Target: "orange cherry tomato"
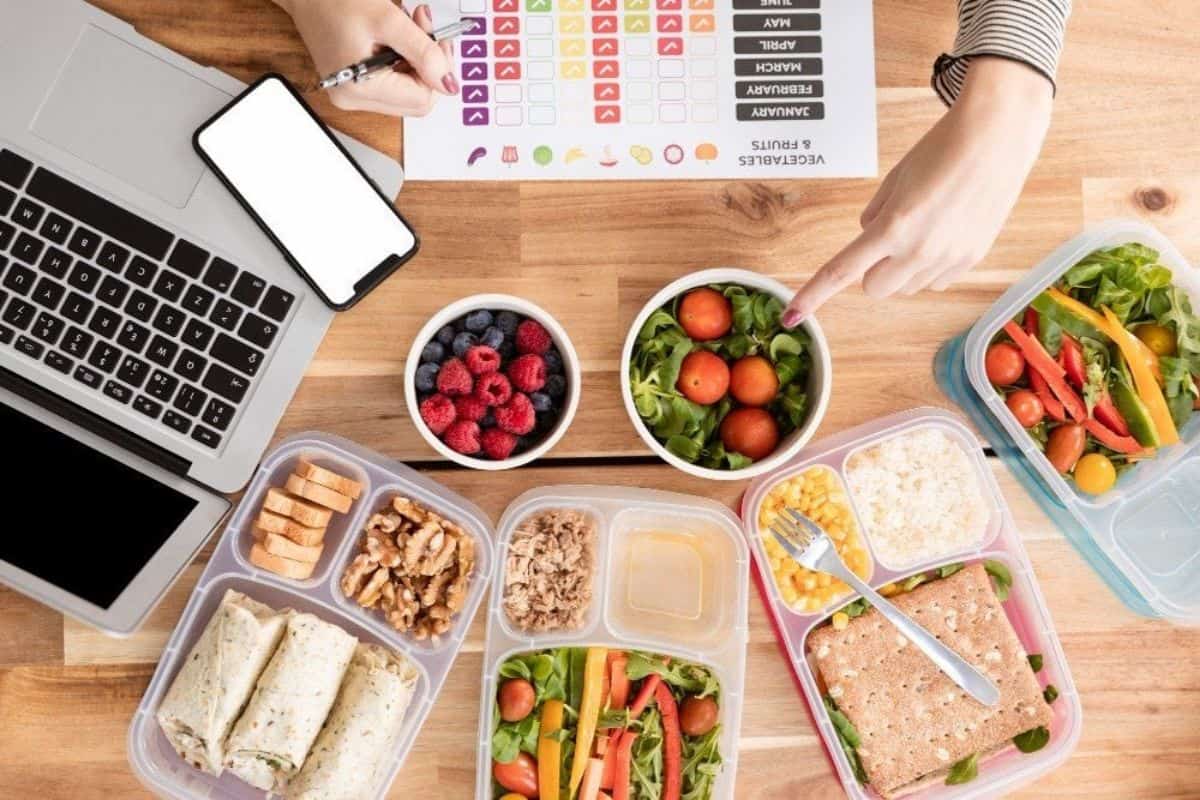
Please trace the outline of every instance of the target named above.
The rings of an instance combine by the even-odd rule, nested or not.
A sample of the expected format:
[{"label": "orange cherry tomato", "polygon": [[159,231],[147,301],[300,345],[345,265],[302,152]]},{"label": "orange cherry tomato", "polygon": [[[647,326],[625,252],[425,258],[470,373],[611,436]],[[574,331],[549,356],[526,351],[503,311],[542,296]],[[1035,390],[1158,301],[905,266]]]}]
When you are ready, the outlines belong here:
[{"label": "orange cherry tomato", "polygon": [[1020,424],[1026,428],[1031,428],[1044,418],[1045,412],[1043,403],[1035,393],[1024,389],[1019,389],[1010,393],[1006,400],[1006,405]]},{"label": "orange cherry tomato", "polygon": [[533,686],[529,681],[519,678],[514,678],[505,681],[500,687],[498,694],[498,703],[502,719],[509,722],[516,722],[526,718],[532,711],[535,704],[536,694]]},{"label": "orange cherry tomato", "polygon": [[721,357],[706,349],[699,349],[690,353],[683,359],[676,387],[687,399],[702,405],[707,405],[719,401],[728,391],[730,380],[729,367]]},{"label": "orange cherry tomato", "polygon": [[530,799],[538,798],[538,786],[537,763],[528,753],[521,752],[514,761],[509,763],[493,762],[493,776],[497,783],[507,791],[516,793]]},{"label": "orange cherry tomato", "polygon": [[720,427],[721,440],[726,449],[756,460],[766,457],[774,451],[779,439],[778,425],[770,413],[761,408],[743,407],[734,410],[727,414]]},{"label": "orange cherry tomato", "polygon": [[683,701],[680,710],[680,725],[684,734],[694,737],[706,735],[716,725],[719,711],[717,703],[711,696],[702,698],[690,696]]},{"label": "orange cherry tomato", "polygon": [[1072,470],[1082,454],[1086,443],[1086,431],[1082,425],[1073,423],[1066,423],[1056,427],[1050,432],[1045,450],[1046,457],[1058,472],[1066,474]]},{"label": "orange cherry tomato", "polygon": [[769,360],[761,356],[748,356],[735,361],[730,371],[730,393],[738,402],[748,406],[764,406],[774,400],[779,390],[779,380],[775,369]]},{"label": "orange cherry tomato", "polygon": [[702,287],[688,292],[680,302],[677,315],[681,326],[690,338],[699,341],[707,341],[719,338],[727,333],[732,326],[732,307],[730,301],[719,292],[710,288]]},{"label": "orange cherry tomato", "polygon": [[1000,342],[989,346],[985,356],[985,371],[990,382],[998,386],[1005,386],[1014,384],[1024,374],[1025,366],[1025,360],[1019,349],[1014,345],[1008,342]]}]

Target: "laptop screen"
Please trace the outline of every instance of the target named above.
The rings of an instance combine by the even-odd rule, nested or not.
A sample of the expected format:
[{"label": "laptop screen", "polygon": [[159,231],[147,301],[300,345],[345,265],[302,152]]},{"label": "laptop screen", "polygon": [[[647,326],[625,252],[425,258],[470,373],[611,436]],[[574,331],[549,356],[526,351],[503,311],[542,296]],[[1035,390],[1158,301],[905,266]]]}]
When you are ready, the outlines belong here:
[{"label": "laptop screen", "polygon": [[6,510],[5,529],[0,538],[0,559],[95,605],[107,609],[196,507],[197,501],[0,402],[0,430],[7,458],[1,493]]}]

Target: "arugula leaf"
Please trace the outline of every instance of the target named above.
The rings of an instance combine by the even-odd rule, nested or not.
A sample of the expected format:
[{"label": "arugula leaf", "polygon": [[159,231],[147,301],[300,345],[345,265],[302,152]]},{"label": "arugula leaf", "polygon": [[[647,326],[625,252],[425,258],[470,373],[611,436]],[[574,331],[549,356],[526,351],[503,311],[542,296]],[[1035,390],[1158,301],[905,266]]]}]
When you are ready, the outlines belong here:
[{"label": "arugula leaf", "polygon": [[1034,673],[1040,672],[1043,667],[1043,656],[1039,653],[1036,653],[1027,655],[1027,659],[1031,668]]},{"label": "arugula leaf", "polygon": [[845,605],[841,610],[850,618],[856,618],[866,612],[871,606],[870,602],[865,598],[859,598]]},{"label": "arugula leaf", "polygon": [[861,743],[861,738],[856,729],[846,716],[841,713],[833,699],[826,695],[823,700],[841,746],[859,783],[868,784],[868,778],[859,758],[856,749]]},{"label": "arugula leaf", "polygon": [[630,680],[636,681],[644,678],[651,674],[658,674],[666,683],[687,693],[703,697],[709,696],[718,697],[720,690],[719,682],[714,674],[707,668],[701,665],[676,659],[672,659],[669,665],[664,663],[660,658],[641,651],[629,651],[626,667],[626,673]]},{"label": "arugula leaf", "polygon": [[1050,736],[1049,730],[1042,725],[1019,734],[1013,738],[1013,742],[1022,753],[1032,753],[1041,749],[1048,743]]},{"label": "arugula leaf", "polygon": [[999,601],[1004,602],[1008,598],[1010,589],[1012,585],[1012,578],[1011,573],[1006,565],[998,561],[992,560],[985,560],[984,565],[985,571],[992,576],[994,580],[995,592]]},{"label": "arugula leaf", "polygon": [[[632,747],[631,757],[631,786],[635,800],[658,800],[662,793],[662,761],[663,735],[660,714],[656,707],[650,706],[639,719],[640,729]],[[570,774],[568,770],[562,774]]]},{"label": "arugula leaf", "polygon": [[1048,684],[1043,691],[1043,696],[1047,704],[1051,704],[1058,698],[1059,693],[1055,685],[1052,684]]},{"label": "arugula leaf", "polygon": [[681,768],[682,786],[681,800],[707,800],[712,796],[713,786],[721,770],[722,760],[719,750],[720,725],[716,725],[708,733],[698,737],[684,736]]},{"label": "arugula leaf", "polygon": [[945,785],[959,785],[967,783],[975,779],[978,775],[978,753],[974,753],[952,765],[945,780]]}]

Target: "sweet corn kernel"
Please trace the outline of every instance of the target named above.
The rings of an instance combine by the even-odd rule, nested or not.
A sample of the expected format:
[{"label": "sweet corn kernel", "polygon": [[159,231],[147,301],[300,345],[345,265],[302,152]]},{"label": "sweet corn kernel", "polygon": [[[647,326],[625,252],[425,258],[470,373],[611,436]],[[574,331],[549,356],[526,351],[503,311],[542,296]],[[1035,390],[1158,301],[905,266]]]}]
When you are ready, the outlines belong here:
[{"label": "sweet corn kernel", "polygon": [[890,597],[896,594],[899,588],[893,583],[889,583],[879,587],[878,592],[881,596]]},{"label": "sweet corn kernel", "polygon": [[849,616],[844,612],[840,611],[833,614],[831,619],[832,625],[835,630],[844,630],[847,626],[849,622]]}]

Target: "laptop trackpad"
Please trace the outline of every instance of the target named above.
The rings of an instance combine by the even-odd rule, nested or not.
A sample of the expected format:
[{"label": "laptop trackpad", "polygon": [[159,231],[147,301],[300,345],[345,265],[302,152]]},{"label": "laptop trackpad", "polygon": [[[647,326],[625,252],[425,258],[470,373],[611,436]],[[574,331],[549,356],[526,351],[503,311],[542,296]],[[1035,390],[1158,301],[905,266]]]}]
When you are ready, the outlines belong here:
[{"label": "laptop trackpad", "polygon": [[191,137],[196,128],[229,101],[230,95],[98,28],[87,26],[31,126],[34,134],[177,208],[184,208],[204,172],[205,165],[192,150]]}]

